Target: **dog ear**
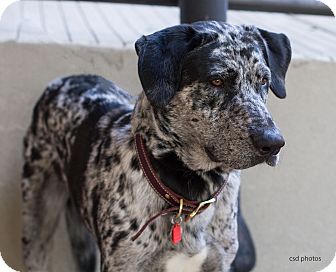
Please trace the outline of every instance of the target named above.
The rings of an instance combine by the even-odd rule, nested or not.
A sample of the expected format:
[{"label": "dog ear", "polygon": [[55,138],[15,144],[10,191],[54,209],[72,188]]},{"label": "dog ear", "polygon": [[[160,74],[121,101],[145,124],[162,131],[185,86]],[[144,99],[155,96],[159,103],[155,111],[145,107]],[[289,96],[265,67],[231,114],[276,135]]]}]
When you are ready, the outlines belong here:
[{"label": "dog ear", "polygon": [[262,39],[261,44],[266,61],[271,71],[271,75],[272,79],[270,88],[277,97],[282,98],[286,98],[285,79],[286,73],[288,69],[291,59],[292,52],[290,42],[286,35],[282,34],[273,33],[262,29],[258,29],[261,35]]},{"label": "dog ear", "polygon": [[135,43],[135,47],[138,57],[138,73],[144,91],[148,99],[153,105],[161,107],[167,105],[179,88],[181,77],[181,71],[183,60],[186,54],[196,48],[211,41],[217,37],[217,33],[201,33],[190,25],[185,24],[171,27],[147,36],[143,36]]}]

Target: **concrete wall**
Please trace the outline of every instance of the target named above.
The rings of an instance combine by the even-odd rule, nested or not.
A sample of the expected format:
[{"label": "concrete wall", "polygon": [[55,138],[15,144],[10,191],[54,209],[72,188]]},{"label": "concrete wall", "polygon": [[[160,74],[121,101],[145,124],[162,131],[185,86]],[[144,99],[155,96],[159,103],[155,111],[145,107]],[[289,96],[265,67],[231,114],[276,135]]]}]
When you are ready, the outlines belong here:
[{"label": "concrete wall", "polygon": [[[336,114],[335,76],[336,63],[307,60],[294,60],[288,75],[288,99],[278,100],[272,96],[269,105],[278,124],[286,137],[286,147],[282,153],[282,161],[278,168],[259,166],[245,172],[243,176],[243,210],[256,242],[258,257],[256,272],[281,272],[285,271],[308,272],[320,270],[330,262],[336,251],[336,187],[335,183],[336,165],[336,128],[335,124]],[[95,73],[105,76],[133,93],[139,92],[140,88],[136,70],[136,57],[133,51],[51,45],[38,45],[9,43],[0,43],[0,188],[0,250],[7,263],[17,270],[22,269],[21,262],[20,235],[21,229],[21,207],[20,186],[22,137],[30,119],[32,108],[47,82],[60,75],[77,73]],[[67,239],[62,226],[58,232],[54,262],[54,271],[72,271]],[[298,263],[289,261],[289,256],[320,256],[323,262],[314,262]]]}]

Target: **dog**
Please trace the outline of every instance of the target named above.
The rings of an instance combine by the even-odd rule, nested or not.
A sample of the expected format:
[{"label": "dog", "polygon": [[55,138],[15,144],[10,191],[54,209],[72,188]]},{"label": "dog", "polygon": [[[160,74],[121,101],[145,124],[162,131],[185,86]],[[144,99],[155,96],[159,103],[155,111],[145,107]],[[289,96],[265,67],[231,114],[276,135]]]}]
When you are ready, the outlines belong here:
[{"label": "dog", "polygon": [[[23,258],[26,271],[48,271],[53,236],[61,214],[65,211],[70,240],[78,271],[95,271],[99,249],[101,271],[150,271],[225,272],[230,271],[238,249],[237,218],[238,194],[240,183],[240,171],[264,162],[272,166],[277,164],[280,150],[285,144],[284,139],[266,107],[266,102],[269,89],[279,98],[286,97],[285,78],[291,58],[290,42],[284,34],[273,33],[253,26],[237,26],[214,21],[173,26],[140,38],[135,44],[138,61],[138,71],[143,90],[137,99],[102,77],[93,75],[79,75],[60,78],[50,83],[34,108],[32,121],[24,140],[24,161],[22,185],[23,203]],[[180,198],[177,207],[168,204],[169,194],[161,195],[146,175],[152,175],[158,184]],[[197,210],[189,214],[184,203],[196,203]],[[148,163],[150,171],[142,163]]]}]

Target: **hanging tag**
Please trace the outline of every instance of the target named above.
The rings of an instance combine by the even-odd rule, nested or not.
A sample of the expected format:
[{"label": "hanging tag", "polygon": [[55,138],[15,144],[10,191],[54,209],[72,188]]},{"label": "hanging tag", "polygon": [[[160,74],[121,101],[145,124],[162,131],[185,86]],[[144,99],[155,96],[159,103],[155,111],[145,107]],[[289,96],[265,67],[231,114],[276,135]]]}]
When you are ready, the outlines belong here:
[{"label": "hanging tag", "polygon": [[174,224],[172,229],[171,234],[172,243],[175,245],[179,243],[182,239],[182,229],[181,225],[176,223],[177,224]]},{"label": "hanging tag", "polygon": [[181,242],[182,238],[182,227],[181,225],[182,221],[182,217],[180,216],[178,217],[173,217],[172,219],[172,223],[173,225],[171,231],[171,240],[174,245],[176,245]]}]

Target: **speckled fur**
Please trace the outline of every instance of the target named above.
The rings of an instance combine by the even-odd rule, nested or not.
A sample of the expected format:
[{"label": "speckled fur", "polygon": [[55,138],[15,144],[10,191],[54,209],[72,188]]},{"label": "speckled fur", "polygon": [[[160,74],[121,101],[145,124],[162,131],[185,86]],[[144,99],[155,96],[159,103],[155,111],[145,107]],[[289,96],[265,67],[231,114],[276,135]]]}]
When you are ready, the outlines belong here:
[{"label": "speckled fur", "polygon": [[[257,28],[248,26],[235,26],[214,22],[193,24],[193,31],[209,34],[209,38],[185,52],[180,70],[181,74],[177,89],[158,98],[152,89],[146,87],[141,60],[146,41],[142,38],[136,43],[139,56],[139,74],[145,91],[136,100],[112,83],[98,76],[85,75],[65,77],[52,82],[47,88],[35,107],[32,122],[25,138],[24,165],[22,186],[23,196],[23,243],[24,261],[27,271],[48,271],[52,237],[61,213],[67,207],[67,220],[73,252],[77,259],[78,271],[93,271],[96,264],[95,254],[97,245],[101,255],[101,271],[170,271],[169,267],[177,260],[185,260],[202,253],[202,262],[197,271],[228,271],[238,249],[237,228],[237,202],[240,179],[240,170],[264,162],[265,158],[258,155],[251,141],[251,133],[257,128],[272,126],[277,129],[265,105],[268,88],[263,88],[257,83],[262,76],[271,79],[271,71],[260,46],[261,34]],[[173,189],[188,199],[205,200],[227,179],[228,183],[217,202],[200,215],[184,225],[183,241],[176,247],[169,242],[170,216],[159,217],[134,243],[130,239],[149,217],[167,207],[165,202],[150,188],[139,166],[133,140],[134,133],[141,133],[151,154],[152,163],[164,182]],[[223,87],[213,87],[208,80],[219,75],[226,81]],[[168,38],[170,33],[175,31],[178,38],[180,27],[175,27],[163,34]],[[182,168],[183,174],[176,172],[178,167]]]}]

